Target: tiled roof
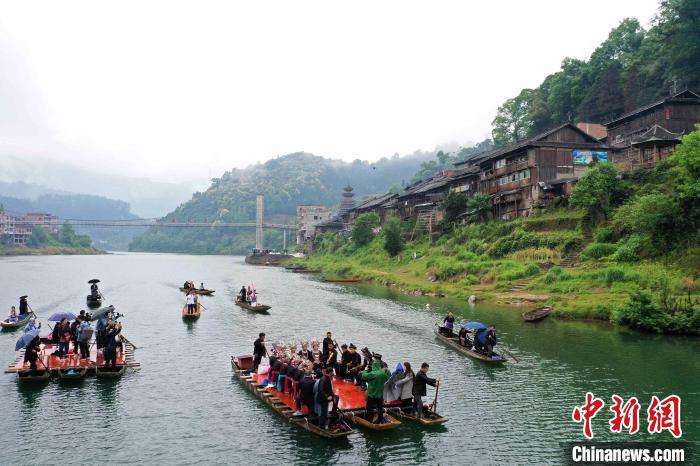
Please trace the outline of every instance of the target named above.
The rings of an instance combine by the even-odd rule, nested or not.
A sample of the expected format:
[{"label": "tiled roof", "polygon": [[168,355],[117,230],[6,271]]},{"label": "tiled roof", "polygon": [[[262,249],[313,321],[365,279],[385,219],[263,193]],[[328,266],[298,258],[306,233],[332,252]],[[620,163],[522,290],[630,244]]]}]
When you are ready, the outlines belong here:
[{"label": "tiled roof", "polygon": [[632,145],[646,142],[655,141],[669,141],[680,140],[682,133],[674,133],[667,130],[661,126],[655,123],[650,129],[643,133],[635,137],[631,141]]},{"label": "tiled roof", "polygon": [[646,111],[654,108],[667,102],[680,99],[687,99],[700,101],[700,96],[695,93],[687,90],[681,92],[664,98],[660,100],[638,108],[615,119],[605,124],[605,126],[609,126],[614,125]]}]

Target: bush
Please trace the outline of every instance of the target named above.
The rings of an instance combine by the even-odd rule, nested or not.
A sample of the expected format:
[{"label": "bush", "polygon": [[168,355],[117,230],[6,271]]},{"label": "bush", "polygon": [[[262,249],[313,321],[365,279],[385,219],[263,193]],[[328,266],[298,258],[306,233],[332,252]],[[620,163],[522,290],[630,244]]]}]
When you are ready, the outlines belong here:
[{"label": "bush", "polygon": [[610,268],[605,270],[605,281],[608,286],[611,286],[613,283],[625,281],[625,273],[623,269],[619,268]]},{"label": "bush", "polygon": [[462,283],[468,286],[475,285],[480,283],[480,279],[476,276],[472,274],[468,274],[470,275],[465,276]]},{"label": "bush", "polygon": [[396,255],[404,249],[404,241],[400,221],[396,218],[393,217],[388,220],[384,226],[383,231],[384,242],[383,246],[385,251],[392,257]]},{"label": "bush", "polygon": [[632,235],[627,239],[620,242],[617,250],[613,258],[619,262],[635,262],[647,255],[646,251],[652,247],[652,243],[649,237],[642,235]]},{"label": "bush", "polygon": [[373,229],[379,225],[380,219],[376,213],[370,212],[372,213],[365,213],[358,216],[353,225],[351,236],[353,241],[357,247],[361,247],[370,243],[374,236]]},{"label": "bush", "polygon": [[669,310],[656,303],[651,294],[645,290],[640,290],[631,294],[626,304],[613,312],[613,319],[616,323],[659,333],[668,332],[686,334],[700,334],[700,307],[689,302],[677,309]]},{"label": "bush", "polygon": [[581,254],[581,258],[585,260],[595,259],[599,259],[613,254],[617,251],[617,247],[615,244],[605,243],[591,243],[583,250]]},{"label": "bush", "polygon": [[593,236],[594,241],[597,243],[609,243],[613,242],[614,236],[613,231],[609,228],[602,227],[597,229]]},{"label": "bush", "polygon": [[473,252],[469,251],[460,251],[460,252],[456,254],[456,259],[457,259],[461,261],[473,261],[478,259],[478,255]]}]

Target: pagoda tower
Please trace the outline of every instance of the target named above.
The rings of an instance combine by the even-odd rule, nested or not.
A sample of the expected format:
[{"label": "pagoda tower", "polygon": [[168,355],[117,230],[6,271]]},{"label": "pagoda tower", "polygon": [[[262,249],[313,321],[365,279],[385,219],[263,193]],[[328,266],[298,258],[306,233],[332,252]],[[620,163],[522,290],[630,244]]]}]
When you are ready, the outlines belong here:
[{"label": "pagoda tower", "polygon": [[339,215],[341,216],[343,215],[355,207],[354,195],[352,186],[347,185],[343,190],[341,203],[339,209]]}]

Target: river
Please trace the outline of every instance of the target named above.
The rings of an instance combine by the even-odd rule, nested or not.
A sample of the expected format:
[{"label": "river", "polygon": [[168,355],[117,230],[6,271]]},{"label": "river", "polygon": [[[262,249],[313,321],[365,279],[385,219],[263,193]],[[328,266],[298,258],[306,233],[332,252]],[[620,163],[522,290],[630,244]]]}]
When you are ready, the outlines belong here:
[{"label": "river", "polygon": [[[683,440],[700,443],[700,340],[650,335],[617,328],[607,324],[548,319],[535,325],[522,322],[519,309],[403,296],[386,288],[367,285],[344,286],[319,282],[316,277],[291,273],[279,268],[245,266],[242,257],[118,253],[102,256],[1,257],[0,282],[5,286],[1,305],[7,309],[26,293],[35,312],[45,319],[52,311],[77,311],[83,308],[90,278],[100,278],[107,301],[123,313],[124,333],[138,348],[136,358],[143,367],[115,382],[88,378],[74,386],[54,382],[40,387],[19,385],[13,373],[0,376],[2,464],[107,463],[192,464],[196,462],[266,464],[312,463],[369,464],[453,463],[460,464],[561,464],[562,442],[582,440],[581,425],[571,421],[572,407],[583,404],[585,392],[590,391],[607,403],[592,423],[596,440],[672,440],[670,433],[646,434],[646,408],[652,395],[678,394],[682,399]],[[327,441],[294,427],[245,389],[231,376],[230,355],[252,352],[252,340],[263,330],[272,341],[320,338],[330,329],[339,342],[352,342],[382,353],[392,369],[397,361],[430,362],[430,375],[442,377],[438,410],[450,420],[442,427],[425,429],[406,423],[394,431],[382,434],[361,432],[342,442]],[[451,308],[459,318],[496,324],[501,342],[520,361],[493,368],[458,354],[434,339],[433,326]],[[610,396],[638,397],[641,403],[640,432],[633,437],[608,431]],[[206,309],[197,323],[184,324],[180,316],[184,296],[177,289],[185,279],[203,282],[217,294],[201,299]],[[243,284],[255,283],[260,301],[273,306],[268,316],[252,313],[232,305],[234,296]],[[0,333],[0,361],[6,367],[14,358],[14,345],[19,333]]]}]

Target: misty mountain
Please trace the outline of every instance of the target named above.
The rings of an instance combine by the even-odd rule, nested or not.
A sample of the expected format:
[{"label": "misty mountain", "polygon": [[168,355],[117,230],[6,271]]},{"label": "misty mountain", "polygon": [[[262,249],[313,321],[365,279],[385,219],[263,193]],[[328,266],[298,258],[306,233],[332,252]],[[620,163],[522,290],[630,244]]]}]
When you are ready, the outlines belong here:
[{"label": "misty mountain", "polygon": [[[357,197],[374,193],[386,192],[391,186],[408,183],[424,162],[435,156],[433,152],[420,152],[404,157],[383,158],[374,163],[358,160],[349,163],[301,152],[286,155],[243,169],[236,169],[226,172],[219,178],[214,178],[207,191],[194,193],[191,200],[181,205],[166,216],[164,220],[223,222],[245,222],[255,220],[255,194],[265,193],[265,221],[275,220],[293,222],[297,204],[319,204],[333,207],[339,204],[343,188],[347,185],[352,186]],[[130,250],[167,252],[224,253],[244,253],[254,246],[254,233],[251,229],[243,230],[226,230],[211,228],[186,228],[178,229],[153,227],[145,233],[136,237],[130,246]],[[282,247],[281,233],[269,230],[266,234],[266,245],[270,247]]]},{"label": "misty mountain", "polygon": [[135,215],[146,218],[160,217],[188,198],[192,190],[190,186],[183,184],[156,182],[151,180],[97,172],[88,168],[38,157],[9,155],[10,151],[6,148],[0,147],[0,163],[3,168],[0,172],[0,194],[33,199],[43,194],[75,193],[101,196],[128,202]]}]

